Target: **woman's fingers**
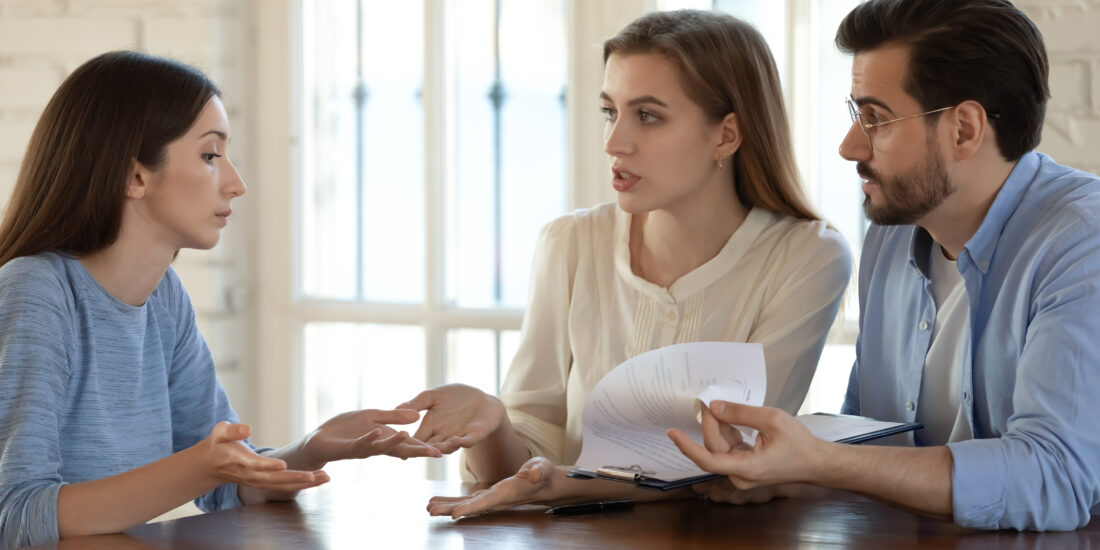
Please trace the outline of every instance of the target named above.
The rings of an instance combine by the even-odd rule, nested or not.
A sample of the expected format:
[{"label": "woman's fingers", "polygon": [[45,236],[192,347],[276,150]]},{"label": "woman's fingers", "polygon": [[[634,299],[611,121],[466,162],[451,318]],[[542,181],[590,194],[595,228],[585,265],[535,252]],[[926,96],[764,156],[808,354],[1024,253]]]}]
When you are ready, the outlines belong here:
[{"label": "woman's fingers", "polygon": [[215,425],[211,433],[211,439],[214,444],[243,440],[248,438],[250,433],[250,426],[246,424],[235,423],[231,423],[227,421],[222,421]]},{"label": "woman's fingers", "polygon": [[269,472],[242,470],[235,475],[237,484],[259,488],[289,491],[305,489],[323,484],[330,480],[329,474],[321,470],[311,472],[307,471],[289,470],[274,472]]},{"label": "woman's fingers", "polygon": [[411,408],[400,408],[392,410],[388,410],[368,409],[364,411],[366,419],[371,422],[381,424],[410,424],[416,422],[420,417],[419,412]]},{"label": "woman's fingers", "polygon": [[[487,513],[492,511],[506,500],[505,492],[494,487],[488,490],[477,493],[467,501],[460,504],[450,511],[453,519]],[[519,504],[518,502],[512,502],[507,505],[512,506]]]}]

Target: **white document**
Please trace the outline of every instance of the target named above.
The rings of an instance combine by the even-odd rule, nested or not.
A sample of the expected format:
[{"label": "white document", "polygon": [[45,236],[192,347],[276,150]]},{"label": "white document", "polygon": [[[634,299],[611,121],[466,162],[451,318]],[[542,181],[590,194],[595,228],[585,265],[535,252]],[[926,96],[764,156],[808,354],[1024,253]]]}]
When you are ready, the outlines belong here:
[{"label": "white document", "polygon": [[594,471],[601,468],[635,469],[649,478],[667,481],[707,474],[684,456],[666,434],[668,428],[679,428],[701,445],[703,438],[696,405],[697,398],[707,404],[714,399],[759,406],[763,403],[766,386],[766,373],[762,345],[756,344],[718,342],[699,342],[673,345],[648,352],[627,360],[608,373],[596,386],[589,398],[582,413],[583,443],[577,467]]},{"label": "white document", "polygon": [[834,442],[867,434],[885,432],[902,425],[902,423],[880,421],[861,417],[821,414],[808,414],[797,416],[799,420],[816,436],[821,439]]}]

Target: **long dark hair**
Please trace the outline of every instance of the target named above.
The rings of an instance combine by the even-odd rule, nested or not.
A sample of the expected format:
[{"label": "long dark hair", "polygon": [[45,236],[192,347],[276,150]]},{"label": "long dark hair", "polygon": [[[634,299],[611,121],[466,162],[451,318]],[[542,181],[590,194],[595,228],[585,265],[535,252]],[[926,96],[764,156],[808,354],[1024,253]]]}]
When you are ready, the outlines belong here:
[{"label": "long dark hair", "polygon": [[53,250],[80,257],[108,246],[118,239],[126,189],[136,161],[155,171],[165,161],[166,145],[186,133],[210,99],[221,92],[201,71],[175,61],[130,51],[118,51],[99,55],[80,66],[63,82],[46,107],[33,132],[13,192],[0,227],[0,266],[17,257]]},{"label": "long dark hair", "polygon": [[740,202],[749,207],[756,206],[797,218],[819,220],[803,191],[793,153],[789,124],[782,99],[783,95],[774,59],[762,35],[752,26],[734,17],[716,12],[693,10],[648,13],[634,21],[604,43],[604,62],[614,53],[622,55],[649,53],[662,55],[678,67],[684,89],[714,123],[720,121],[728,114],[736,112],[742,135],[742,144],[733,157],[734,187]]}]

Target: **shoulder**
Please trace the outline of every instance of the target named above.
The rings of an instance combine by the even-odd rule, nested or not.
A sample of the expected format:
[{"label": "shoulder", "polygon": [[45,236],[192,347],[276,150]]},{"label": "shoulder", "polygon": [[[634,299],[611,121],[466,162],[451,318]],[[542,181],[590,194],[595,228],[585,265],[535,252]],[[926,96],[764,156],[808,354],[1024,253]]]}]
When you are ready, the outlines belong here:
[{"label": "shoulder", "polygon": [[1029,189],[1028,195],[1022,205],[1028,211],[1037,211],[1040,215],[1036,216],[1036,225],[1060,226],[1065,225],[1080,225],[1095,226],[1100,220],[1100,177],[1095,175],[1058,164],[1048,156],[1040,154],[1040,169]]},{"label": "shoulder", "polygon": [[781,214],[770,213],[775,220],[767,233],[771,233],[772,245],[780,248],[788,261],[796,264],[826,266],[833,270],[842,271],[846,277],[851,271],[851,252],[845,237],[825,221],[800,219]]},{"label": "shoulder", "polygon": [[616,217],[616,203],[606,203],[591,208],[579,209],[552,220],[543,227],[539,238],[541,246],[559,249],[567,249],[576,248],[581,236],[590,237],[597,235],[611,235],[613,231]]},{"label": "shoulder", "polygon": [[45,301],[52,302],[65,301],[66,296],[71,295],[74,284],[71,272],[66,264],[67,261],[77,261],[52,252],[46,252],[35,255],[15,258],[0,267],[0,301],[16,300],[25,301]]},{"label": "shoulder", "polygon": [[1019,253],[1029,250],[1050,260],[1065,251],[1084,246],[1093,250],[1100,242],[1100,178],[1095,175],[1058,164],[1046,155],[1038,154],[1039,167],[1022,200],[1008,219],[998,243],[999,247],[1010,246]]}]

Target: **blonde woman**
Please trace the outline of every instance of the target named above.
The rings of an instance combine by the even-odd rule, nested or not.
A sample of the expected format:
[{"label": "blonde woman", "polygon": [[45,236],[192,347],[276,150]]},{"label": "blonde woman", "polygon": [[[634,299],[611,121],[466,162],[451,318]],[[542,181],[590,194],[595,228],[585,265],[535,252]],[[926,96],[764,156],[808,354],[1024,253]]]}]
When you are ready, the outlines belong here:
[{"label": "blonde woman", "polygon": [[[654,12],[633,22],[604,44],[605,77],[601,94],[605,119],[605,150],[611,163],[607,183],[617,192],[617,202],[569,214],[550,223],[540,234],[521,343],[498,398],[467,386],[451,385],[429,390],[400,406],[428,411],[415,437],[449,453],[464,447],[465,469],[480,481],[499,481],[531,460],[544,466],[573,464],[581,451],[581,412],[591,390],[608,371],[632,356],[670,344],[695,341],[759,342],[764,345],[768,382],[765,403],[794,413],[803,401],[851,272],[851,259],[843,238],[815,214],[801,191],[777,71],[766,42],[753,27],[730,16],[710,11]],[[518,476],[549,474],[561,484],[548,493],[539,491],[551,485],[520,482],[524,495],[560,498],[569,486],[591,493],[576,498],[598,498],[614,487],[557,478],[563,469],[531,469],[529,463]],[[473,501],[433,501],[431,513],[459,516],[486,510],[485,498],[502,507],[525,499],[504,497],[516,476]]]}]

